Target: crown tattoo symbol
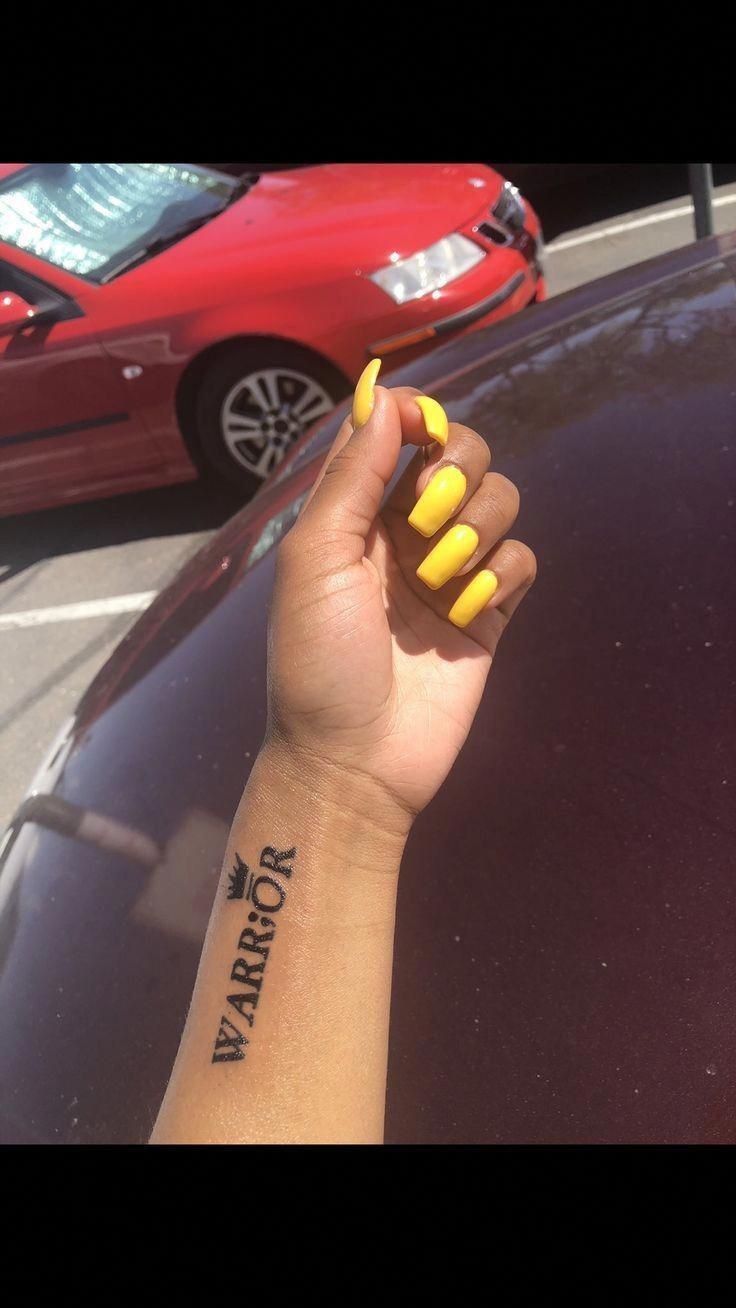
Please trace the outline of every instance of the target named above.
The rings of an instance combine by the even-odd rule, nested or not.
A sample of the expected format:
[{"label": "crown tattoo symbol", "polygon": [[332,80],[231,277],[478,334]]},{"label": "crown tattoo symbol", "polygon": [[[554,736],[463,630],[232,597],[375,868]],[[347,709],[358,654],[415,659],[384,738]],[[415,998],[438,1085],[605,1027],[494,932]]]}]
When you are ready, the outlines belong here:
[{"label": "crown tattoo symbol", "polygon": [[249,872],[248,866],[241,859],[237,852],[235,856],[236,862],[233,870],[229,875],[229,887],[227,895],[227,900],[244,898],[246,882]]}]

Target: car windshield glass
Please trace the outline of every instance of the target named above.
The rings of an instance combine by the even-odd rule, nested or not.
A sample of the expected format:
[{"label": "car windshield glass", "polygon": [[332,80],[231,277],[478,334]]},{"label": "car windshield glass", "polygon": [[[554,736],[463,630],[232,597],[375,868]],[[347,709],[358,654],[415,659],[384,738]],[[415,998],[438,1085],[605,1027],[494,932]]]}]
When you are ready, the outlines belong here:
[{"label": "car windshield glass", "polygon": [[102,281],[130,253],[219,213],[230,201],[238,185],[236,180],[191,164],[48,163],[31,165],[0,183],[0,239],[65,270],[94,281]]}]

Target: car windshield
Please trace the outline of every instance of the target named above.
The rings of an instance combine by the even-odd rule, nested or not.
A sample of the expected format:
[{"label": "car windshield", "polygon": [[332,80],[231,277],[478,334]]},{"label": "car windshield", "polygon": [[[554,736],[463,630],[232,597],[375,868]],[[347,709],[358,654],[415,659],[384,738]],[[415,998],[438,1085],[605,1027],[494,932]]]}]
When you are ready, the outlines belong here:
[{"label": "car windshield", "polygon": [[0,239],[69,272],[99,283],[153,242],[173,236],[219,213],[237,195],[238,181],[191,164],[83,163],[56,164],[33,164],[0,183]]}]

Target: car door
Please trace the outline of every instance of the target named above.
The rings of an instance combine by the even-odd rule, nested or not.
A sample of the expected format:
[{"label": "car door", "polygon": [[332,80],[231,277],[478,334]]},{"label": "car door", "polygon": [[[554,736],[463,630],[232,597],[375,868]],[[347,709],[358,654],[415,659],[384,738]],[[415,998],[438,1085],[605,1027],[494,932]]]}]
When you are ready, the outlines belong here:
[{"label": "car door", "polygon": [[103,490],[111,482],[136,470],[140,463],[160,461],[160,455],[148,439],[138,417],[131,410],[123,376],[103,348],[94,329],[94,290],[85,296],[84,306],[59,286],[2,257],[0,249],[0,293],[10,292],[43,311],[39,323],[0,336],[0,513],[67,497],[83,488]]}]

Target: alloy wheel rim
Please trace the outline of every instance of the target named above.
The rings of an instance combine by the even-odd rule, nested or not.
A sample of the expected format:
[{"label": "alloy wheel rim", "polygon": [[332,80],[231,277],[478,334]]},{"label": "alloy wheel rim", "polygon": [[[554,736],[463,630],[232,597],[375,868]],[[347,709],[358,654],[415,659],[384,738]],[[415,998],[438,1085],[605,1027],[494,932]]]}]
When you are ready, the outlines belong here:
[{"label": "alloy wheel rim", "polygon": [[264,479],[278,466],[289,448],[316,420],[332,410],[335,402],[325,389],[310,376],[290,368],[267,368],[253,371],[242,378],[230,389],[223,402],[221,412],[221,427],[223,440],[230,455],[253,475]]}]

